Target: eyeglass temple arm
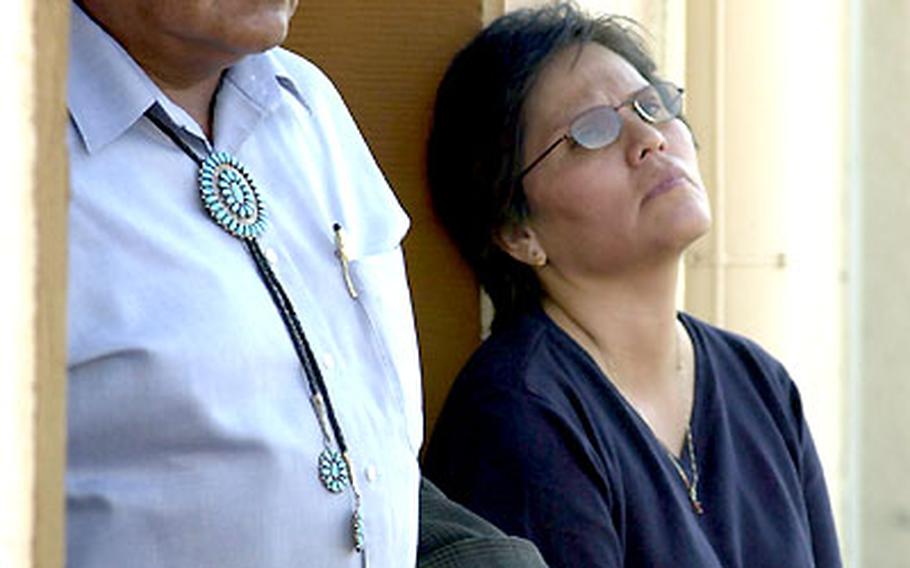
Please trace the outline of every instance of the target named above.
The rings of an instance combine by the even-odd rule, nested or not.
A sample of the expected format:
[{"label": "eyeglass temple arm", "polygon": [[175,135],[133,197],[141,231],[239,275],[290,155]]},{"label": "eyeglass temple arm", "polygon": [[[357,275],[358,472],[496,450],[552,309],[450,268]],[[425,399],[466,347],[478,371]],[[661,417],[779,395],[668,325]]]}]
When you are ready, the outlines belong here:
[{"label": "eyeglass temple arm", "polygon": [[569,135],[566,134],[556,140],[548,147],[534,160],[526,167],[522,170],[518,177],[518,180],[523,179],[529,172],[552,152],[558,146],[563,142],[569,139]]}]

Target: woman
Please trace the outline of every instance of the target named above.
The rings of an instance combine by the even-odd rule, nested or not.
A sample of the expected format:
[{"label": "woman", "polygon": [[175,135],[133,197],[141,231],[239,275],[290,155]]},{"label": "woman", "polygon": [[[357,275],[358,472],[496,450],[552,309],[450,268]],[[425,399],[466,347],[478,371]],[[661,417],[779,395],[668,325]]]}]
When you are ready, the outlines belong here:
[{"label": "woman", "polygon": [[749,340],[711,326],[675,309],[679,260],[685,249],[710,228],[709,203],[699,173],[692,134],[680,115],[683,91],[657,77],[654,64],[626,20],[592,20],[568,4],[507,14],[485,29],[456,56],[439,87],[427,163],[434,207],[495,305],[493,332],[459,375],[439,420],[426,457],[425,471],[446,493],[509,532],[533,540],[551,566],[823,567],[840,566],[837,542],[821,467],[803,415],[797,389],[779,362]]}]

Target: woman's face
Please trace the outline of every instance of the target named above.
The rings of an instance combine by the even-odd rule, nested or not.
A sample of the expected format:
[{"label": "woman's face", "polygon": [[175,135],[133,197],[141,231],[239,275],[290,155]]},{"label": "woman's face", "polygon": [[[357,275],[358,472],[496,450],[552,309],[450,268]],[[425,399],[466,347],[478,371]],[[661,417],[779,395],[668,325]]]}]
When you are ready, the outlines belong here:
[{"label": "woman's face", "polygon": [[[564,142],[524,177],[523,184],[529,208],[525,231],[547,255],[549,265],[568,275],[602,276],[677,258],[684,249],[710,228],[709,204],[698,169],[692,134],[679,118],[660,124],[650,124],[641,119],[629,105],[619,111],[624,123],[617,139],[602,149],[588,150],[570,141]],[[556,54],[542,71],[525,104],[525,137],[523,162],[525,166],[567,131],[575,116],[597,105],[617,106],[648,83],[626,60],[603,46],[591,43],[580,49],[571,46]]]}]

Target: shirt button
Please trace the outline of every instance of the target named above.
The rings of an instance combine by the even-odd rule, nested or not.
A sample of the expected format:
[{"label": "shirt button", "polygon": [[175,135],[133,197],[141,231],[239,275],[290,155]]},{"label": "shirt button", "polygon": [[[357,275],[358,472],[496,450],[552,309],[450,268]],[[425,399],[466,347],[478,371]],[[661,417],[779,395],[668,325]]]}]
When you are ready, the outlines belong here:
[{"label": "shirt button", "polygon": [[369,464],[365,469],[364,473],[365,477],[368,482],[372,482],[376,479],[378,474],[376,466],[373,464]]},{"label": "shirt button", "polygon": [[265,254],[266,259],[273,269],[276,268],[278,261],[278,253],[272,248],[270,247],[265,250],[264,256]]},{"label": "shirt button", "polygon": [[335,365],[335,361],[333,355],[329,352],[323,353],[322,359],[325,369],[329,370],[333,369]]}]

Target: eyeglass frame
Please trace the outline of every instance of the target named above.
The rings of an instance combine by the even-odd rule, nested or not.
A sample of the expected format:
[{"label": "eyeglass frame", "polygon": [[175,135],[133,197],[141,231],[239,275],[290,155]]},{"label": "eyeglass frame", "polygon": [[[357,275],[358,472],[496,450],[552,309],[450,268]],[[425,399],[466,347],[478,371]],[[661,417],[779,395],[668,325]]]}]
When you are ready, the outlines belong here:
[{"label": "eyeglass frame", "polygon": [[[630,105],[636,115],[649,124],[663,124],[681,116],[684,89],[669,81],[655,81],[634,92],[626,99],[617,106],[600,105],[587,109],[572,119],[566,132],[553,142],[519,173],[515,182],[519,182],[548,156],[560,145],[565,141],[572,140],[577,144],[591,150],[604,148],[616,141],[621,133],[624,122],[619,114],[620,109]],[[591,113],[605,109],[611,109],[620,120],[616,135],[604,144],[593,146],[586,145],[574,137],[573,130],[578,121]],[[656,90],[661,99],[659,86],[668,87],[666,92],[675,93],[676,98],[679,102],[678,108],[665,118],[659,119],[653,116],[641,106],[639,98],[645,91]],[[666,104],[662,104],[666,110],[671,111]]]}]

